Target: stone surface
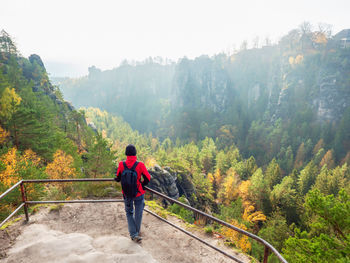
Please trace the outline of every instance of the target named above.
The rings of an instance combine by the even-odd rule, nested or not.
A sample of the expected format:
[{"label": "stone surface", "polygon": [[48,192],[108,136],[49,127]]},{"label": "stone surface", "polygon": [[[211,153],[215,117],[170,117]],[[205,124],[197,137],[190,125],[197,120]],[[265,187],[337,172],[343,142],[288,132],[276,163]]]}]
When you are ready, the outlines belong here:
[{"label": "stone surface", "polygon": [[195,192],[194,187],[191,181],[191,175],[180,172],[175,171],[168,167],[161,168],[159,165],[155,165],[155,166],[148,170],[151,175],[152,179],[148,186],[153,189],[159,192],[163,193],[172,198],[177,199],[183,195],[189,200],[192,205],[192,194]]}]

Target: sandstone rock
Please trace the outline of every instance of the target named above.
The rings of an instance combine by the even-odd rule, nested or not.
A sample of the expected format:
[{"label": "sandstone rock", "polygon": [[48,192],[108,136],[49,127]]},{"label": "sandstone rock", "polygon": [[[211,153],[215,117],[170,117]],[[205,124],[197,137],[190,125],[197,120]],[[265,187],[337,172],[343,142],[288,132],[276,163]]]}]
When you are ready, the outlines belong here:
[{"label": "sandstone rock", "polygon": [[[148,170],[151,175],[152,179],[148,186],[153,189],[164,194],[165,194],[171,198],[176,199],[183,195],[190,202],[187,204],[193,205],[192,195],[195,191],[189,175],[184,173],[177,172],[168,167],[161,168],[159,165],[155,165],[155,166]],[[164,203],[169,204],[168,201]]]},{"label": "sandstone rock", "polygon": [[156,165],[150,169],[149,170],[150,176],[151,174],[152,179],[148,186],[153,189],[157,191],[165,194],[171,198],[178,199],[179,197],[179,192],[176,185],[176,175],[172,174],[167,171],[163,169],[158,165]]}]

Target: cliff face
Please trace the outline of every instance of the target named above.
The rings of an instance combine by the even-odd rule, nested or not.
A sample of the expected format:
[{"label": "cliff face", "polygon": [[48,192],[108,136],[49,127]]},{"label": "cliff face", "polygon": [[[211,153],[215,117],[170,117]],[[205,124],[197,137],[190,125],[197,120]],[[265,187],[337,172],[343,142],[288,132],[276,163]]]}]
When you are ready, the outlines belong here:
[{"label": "cliff face", "polygon": [[337,121],[341,118],[345,111],[350,105],[350,93],[349,91],[350,87],[346,90],[342,90],[341,81],[342,83],[342,78],[340,75],[337,79],[337,75],[330,75],[326,76],[323,76],[320,82],[319,87],[319,92],[313,103],[317,112],[318,119],[322,121]]},{"label": "cliff face", "polygon": [[179,198],[179,192],[176,185],[176,175],[172,174],[168,171],[159,167],[158,165],[157,165],[148,170],[152,178],[149,184],[149,187],[159,192],[163,193],[172,198],[177,199]]},{"label": "cliff face", "polygon": [[184,195],[191,203],[191,197],[194,192],[194,187],[188,175],[181,173],[176,172],[172,170],[168,167],[162,168],[156,165],[148,170],[152,178],[148,186],[153,189],[157,191],[165,194],[170,197],[174,199],[180,198],[178,197]]},{"label": "cliff face", "polygon": [[281,118],[286,119],[294,113],[300,110],[300,106],[309,108],[315,116],[315,120],[322,122],[338,122],[342,117],[345,111],[350,105],[350,82],[348,78],[348,72],[350,71],[350,67],[343,68],[339,65],[341,61],[336,64],[329,65],[322,63],[319,65],[314,65],[313,72],[303,66],[301,68],[306,71],[302,74],[294,72],[299,69],[293,69],[286,74],[286,78],[281,80],[281,84],[279,87],[278,99],[275,105],[274,110],[273,119]]},{"label": "cliff face", "polygon": [[229,101],[228,94],[233,91],[228,73],[224,68],[222,64],[206,56],[202,56],[194,60],[183,59],[177,66],[175,72],[172,93],[173,91],[172,104],[174,108],[183,108],[181,107],[196,109],[209,109],[216,113],[220,113],[227,109]]}]

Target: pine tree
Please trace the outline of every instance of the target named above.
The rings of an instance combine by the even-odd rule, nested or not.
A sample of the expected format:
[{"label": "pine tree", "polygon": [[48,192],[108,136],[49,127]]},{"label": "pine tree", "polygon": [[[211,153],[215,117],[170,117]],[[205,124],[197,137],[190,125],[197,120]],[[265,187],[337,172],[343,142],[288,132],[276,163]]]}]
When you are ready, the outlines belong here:
[{"label": "pine tree", "polygon": [[281,182],[282,178],[282,173],[278,164],[275,158],[269,163],[269,164],[267,168],[266,167],[265,176],[266,180],[268,183],[269,188],[272,189],[274,185],[275,185]]},{"label": "pine tree", "polygon": [[85,165],[86,175],[94,178],[112,174],[113,169],[115,166],[114,162],[115,158],[114,154],[115,152],[110,150],[112,146],[106,141],[108,140],[101,138],[103,137],[99,134],[95,137],[96,141],[88,149],[86,156],[87,161]]}]

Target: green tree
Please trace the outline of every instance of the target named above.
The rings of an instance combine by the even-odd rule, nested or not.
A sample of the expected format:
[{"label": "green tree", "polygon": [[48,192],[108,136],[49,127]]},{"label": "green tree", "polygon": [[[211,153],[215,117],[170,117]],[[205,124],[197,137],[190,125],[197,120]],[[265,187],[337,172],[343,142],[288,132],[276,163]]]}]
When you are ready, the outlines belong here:
[{"label": "green tree", "polygon": [[274,186],[273,190],[272,190],[270,195],[271,203],[275,211],[282,211],[285,216],[286,216],[288,223],[296,222],[298,221],[298,217],[296,209],[297,207],[297,196],[296,189],[292,188],[294,184],[292,176],[287,176],[283,178],[281,183]]},{"label": "green tree", "polygon": [[261,168],[258,168],[254,173],[250,179],[251,183],[249,190],[250,199],[254,202],[257,210],[261,210],[266,215],[270,214],[272,210],[270,198],[269,199],[271,189],[270,188],[267,181],[265,179],[264,181],[264,176]]},{"label": "green tree", "polygon": [[272,189],[274,185],[275,185],[281,182],[282,178],[282,173],[278,164],[275,158],[269,163],[269,164],[267,168],[266,167],[265,176],[267,183],[268,181],[268,186]]},{"label": "green tree", "polygon": [[214,163],[216,152],[216,147],[214,142],[213,139],[207,137],[201,142],[202,146],[199,154],[199,158],[201,166],[201,167],[206,174],[211,171],[214,167]]},{"label": "green tree", "polygon": [[336,197],[341,188],[345,188],[348,183],[349,183],[350,179],[350,170],[346,163],[342,166],[337,166],[336,168],[332,169],[328,169],[327,166],[323,166],[320,173],[319,174],[316,179],[314,187],[318,189],[321,193],[327,195],[332,194]]},{"label": "green tree", "polygon": [[86,155],[87,163],[86,161],[85,167],[87,176],[95,178],[97,177],[101,177],[105,175],[111,175],[112,171],[115,166],[114,161],[115,159],[114,152],[110,150],[111,146],[107,141],[107,140],[102,138],[102,137],[99,133],[96,137],[96,141],[90,146]]},{"label": "green tree", "polygon": [[[275,247],[278,251],[282,251],[283,246],[285,241],[289,238],[292,233],[288,226],[286,219],[280,212],[274,212],[264,223],[263,227],[259,230],[258,236],[262,238],[268,242]],[[254,257],[261,261],[264,254],[262,246],[255,241],[252,245],[252,251]],[[271,254],[269,257],[269,263],[273,256]]]},{"label": "green tree", "polygon": [[302,231],[296,227],[294,237],[290,237],[286,240],[283,252],[286,259],[290,262],[350,262],[350,196],[343,190],[339,192],[339,196],[336,198],[332,195],[323,195],[317,189],[309,192],[306,199],[305,204],[306,211],[310,214],[310,232]]},{"label": "green tree", "polygon": [[298,190],[299,190],[301,195],[304,196],[311,188],[315,182],[317,176],[318,170],[316,166],[313,161],[310,161],[300,173],[300,176],[298,180]]}]

